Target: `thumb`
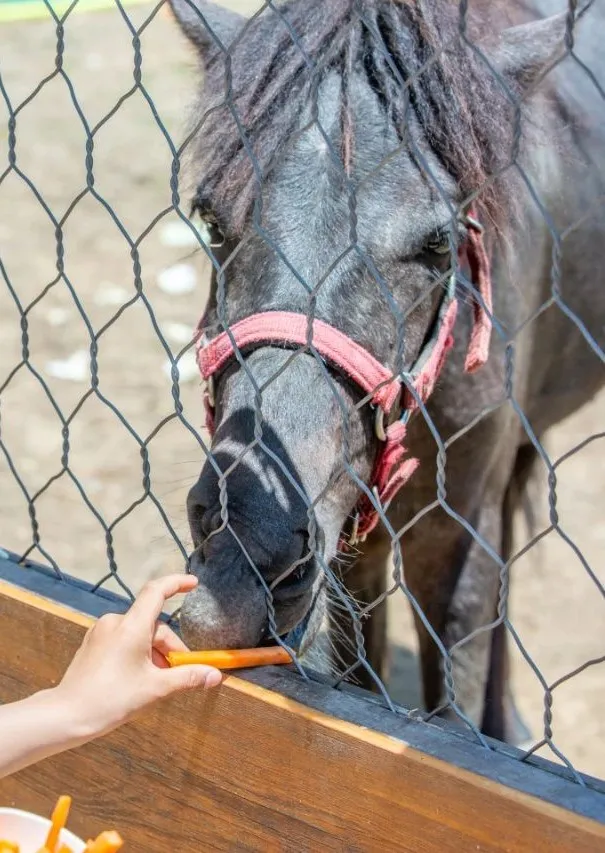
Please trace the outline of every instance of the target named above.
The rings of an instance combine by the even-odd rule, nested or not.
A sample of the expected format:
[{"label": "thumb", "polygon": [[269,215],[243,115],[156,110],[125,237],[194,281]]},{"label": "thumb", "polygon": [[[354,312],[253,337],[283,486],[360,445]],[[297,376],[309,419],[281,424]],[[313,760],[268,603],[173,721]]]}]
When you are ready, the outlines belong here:
[{"label": "thumb", "polygon": [[197,689],[209,689],[218,686],[222,681],[222,674],[218,669],[200,664],[182,665],[168,668],[161,671],[162,679],[166,694]]}]

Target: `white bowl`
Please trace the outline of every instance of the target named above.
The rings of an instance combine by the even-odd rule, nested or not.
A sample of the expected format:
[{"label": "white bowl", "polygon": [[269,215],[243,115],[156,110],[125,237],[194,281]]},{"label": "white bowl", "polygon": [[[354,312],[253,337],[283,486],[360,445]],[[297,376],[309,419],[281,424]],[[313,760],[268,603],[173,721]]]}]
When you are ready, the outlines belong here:
[{"label": "white bowl", "polygon": [[[43,845],[51,825],[51,820],[25,811],[9,808],[0,808],[0,839],[11,841],[20,845],[20,853],[36,853]],[[83,853],[85,846],[85,842],[66,829],[62,829],[59,838],[59,846],[64,843],[75,853]]]}]

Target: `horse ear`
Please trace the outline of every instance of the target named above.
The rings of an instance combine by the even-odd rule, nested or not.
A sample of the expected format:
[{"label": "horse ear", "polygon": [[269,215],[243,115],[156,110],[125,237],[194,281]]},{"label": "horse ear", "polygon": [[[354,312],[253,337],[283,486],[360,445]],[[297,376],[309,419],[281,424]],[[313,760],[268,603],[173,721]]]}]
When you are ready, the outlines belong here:
[{"label": "horse ear", "polygon": [[169,0],[171,8],[183,32],[203,55],[228,48],[245,24],[246,17],[208,0]]},{"label": "horse ear", "polygon": [[504,30],[501,34],[499,43],[486,54],[492,65],[516,91],[526,92],[548,70],[552,63],[565,54],[566,50],[565,40],[567,28],[567,14],[561,14]]}]

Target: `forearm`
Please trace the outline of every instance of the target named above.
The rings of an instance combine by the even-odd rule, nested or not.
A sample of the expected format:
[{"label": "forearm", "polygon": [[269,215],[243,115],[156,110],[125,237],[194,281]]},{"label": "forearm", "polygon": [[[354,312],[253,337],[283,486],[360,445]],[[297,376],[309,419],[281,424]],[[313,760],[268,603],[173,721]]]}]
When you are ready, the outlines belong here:
[{"label": "forearm", "polygon": [[55,688],[41,691],[21,701],[5,705],[0,705],[0,779],[5,777],[29,765],[61,752],[78,746],[90,739],[91,735],[77,718],[69,704],[58,690]]}]

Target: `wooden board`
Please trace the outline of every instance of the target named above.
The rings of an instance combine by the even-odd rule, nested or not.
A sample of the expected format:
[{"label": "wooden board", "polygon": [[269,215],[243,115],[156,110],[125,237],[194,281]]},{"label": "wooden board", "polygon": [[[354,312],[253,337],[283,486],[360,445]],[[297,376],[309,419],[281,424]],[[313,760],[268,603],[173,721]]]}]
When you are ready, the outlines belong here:
[{"label": "wooden board", "polygon": [[[289,683],[288,696],[247,680],[230,676],[216,692],[172,698],[104,739],[46,761],[0,783],[0,802],[47,814],[59,793],[70,793],[74,799],[72,830],[85,838],[111,825],[119,829],[132,853],[201,853],[205,851],[408,851],[412,853],[452,853],[456,851],[518,851],[528,853],[600,853],[605,850],[605,825],[592,818],[605,819],[604,794],[475,745],[444,730],[402,719],[361,699],[340,694],[280,669],[255,676],[275,685]],[[12,701],[59,680],[92,617],[0,580],[0,647],[5,652],[0,680],[0,700]],[[485,759],[481,775],[460,765],[478,763],[477,749]],[[343,719],[323,712],[343,706]],[[532,786],[552,802],[525,793]],[[426,751],[409,744],[426,737]],[[456,757],[457,764],[439,758],[438,752]],[[381,731],[366,725],[375,718]],[[508,776],[511,785],[493,781]],[[562,808],[553,802],[568,802],[569,808]]]}]

